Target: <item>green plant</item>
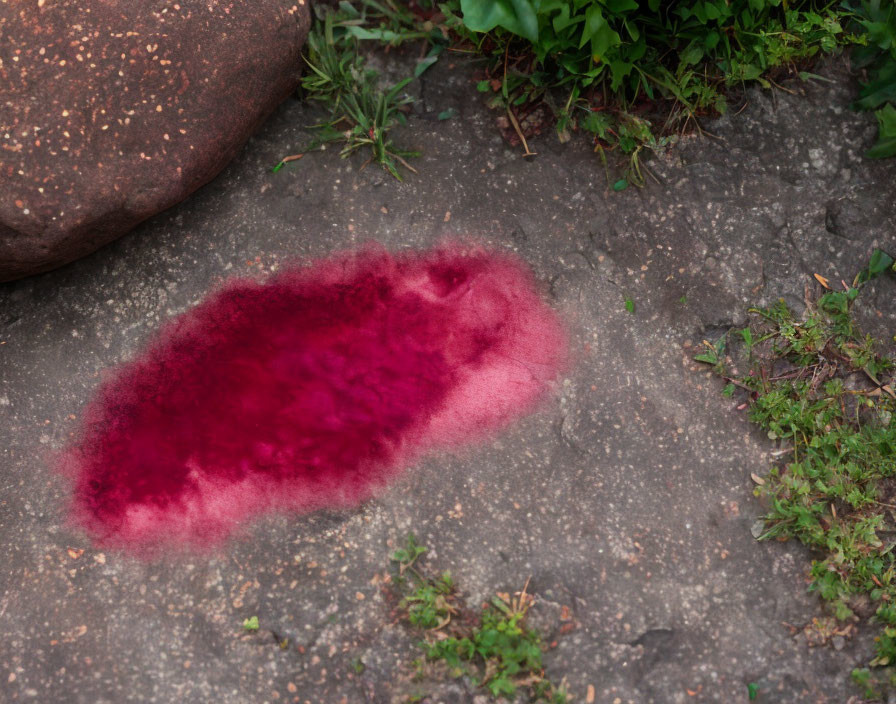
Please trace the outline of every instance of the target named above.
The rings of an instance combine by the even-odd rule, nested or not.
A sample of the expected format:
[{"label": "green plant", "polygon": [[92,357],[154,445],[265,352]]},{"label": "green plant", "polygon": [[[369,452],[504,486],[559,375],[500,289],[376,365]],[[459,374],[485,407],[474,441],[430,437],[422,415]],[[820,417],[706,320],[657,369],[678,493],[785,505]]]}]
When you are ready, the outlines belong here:
[{"label": "green plant", "polygon": [[753,80],[767,87],[773,84],[776,70],[797,68],[820,53],[829,53],[854,39],[841,26],[850,11],[832,2],[788,2],[781,0],[678,0],[674,2],[619,0],[450,0],[441,5],[448,27],[466,40],[471,50],[490,58],[486,77],[479,88],[494,92],[492,104],[513,114],[535,104],[547,104],[553,112],[561,139],[576,128],[592,134],[597,152],[615,149],[629,155],[628,182],[644,184],[640,154],[666,145],[696,117],[726,112],[728,92]]},{"label": "green plant", "polygon": [[410,535],[405,547],[393,552],[392,560],[397,566],[395,580],[406,592],[400,603],[410,625],[426,630],[425,640],[420,644],[425,658],[415,662],[419,671],[424,673],[428,663],[441,663],[453,677],[466,676],[494,696],[511,698],[515,696],[519,687],[528,687],[535,700],[558,704],[565,704],[567,697],[564,688],[555,686],[544,676],[540,634],[525,624],[526,615],[533,602],[525,587],[516,597],[504,594],[493,597],[491,604],[485,605],[475,620],[455,618],[463,611],[453,580],[447,572],[433,578],[414,565],[426,550]]},{"label": "green plant", "polygon": [[[893,679],[896,651],[896,562],[894,555],[896,522],[896,397],[893,359],[881,353],[879,343],[858,331],[850,311],[864,283],[894,269],[894,260],[879,250],[849,288],[835,292],[824,277],[816,277],[826,290],[804,320],[798,320],[782,300],[768,308],[751,310],[756,319],[751,328],[724,336],[695,358],[710,365],[729,382],[726,391],[740,390],[749,403],[749,418],[781,445],[776,454],[783,459],[764,477],[754,476],[756,491],[768,507],[761,539],[797,539],[819,553],[811,568],[811,588],[827,601],[836,619],[854,621],[858,602],[865,597],[876,606],[874,619],[882,628],[871,670],[856,671],[854,678],[871,695]],[[748,374],[737,374],[726,351],[732,345],[751,368]]]},{"label": "green plant", "polygon": [[409,534],[406,540],[405,547],[397,549],[391,556],[391,560],[399,565],[399,572],[402,576],[405,571],[412,568],[417,559],[423,555],[427,549],[425,546],[420,546],[416,541],[414,534]]},{"label": "green plant", "polygon": [[451,602],[451,597],[454,592],[454,584],[450,574],[446,572],[437,580],[429,580],[425,583],[421,583],[416,590],[406,597],[401,604],[407,608],[409,622],[415,626],[426,629],[437,629],[447,624],[455,610]]},{"label": "green plant", "polygon": [[862,46],[855,48],[852,55],[853,65],[867,73],[867,80],[862,83],[859,99],[854,104],[855,109],[875,111],[879,126],[878,142],[866,153],[869,158],[882,158],[896,155],[896,56],[896,6],[892,0],[864,0],[856,5],[844,4],[854,16],[854,21],[859,27],[858,36]]},{"label": "green plant", "polygon": [[[306,42],[308,72],[302,82],[302,88],[308,99],[322,104],[329,112],[328,120],[313,126],[315,137],[300,153],[283,158],[272,170],[278,171],[287,163],[300,159],[306,153],[329,143],[342,143],[341,156],[345,158],[360,150],[369,149],[370,156],[364,166],[372,162],[377,163],[400,181],[399,166],[416,171],[405,159],[420,155],[417,151],[400,149],[391,141],[390,132],[395,126],[407,124],[403,110],[413,99],[402,93],[413,77],[407,78],[386,89],[380,88],[378,72],[365,68],[365,60],[358,51],[358,35],[363,31],[382,41],[391,36],[384,30],[373,32],[356,23],[357,11],[347,3],[342,3],[339,17],[328,7],[316,8],[320,14],[312,27]],[[376,4],[365,0],[367,5]]]},{"label": "green plant", "polygon": [[396,581],[403,586],[407,584],[406,572],[413,577],[415,588],[405,595],[400,602],[400,607],[405,610],[409,621],[413,626],[425,629],[439,629],[446,625],[457,611],[454,603],[455,597],[455,586],[450,574],[446,571],[437,580],[425,576],[413,566],[425,554],[426,548],[417,544],[415,536],[409,533],[405,546],[394,551],[391,557],[392,562],[396,563],[398,570]]},{"label": "green plant", "polygon": [[257,616],[252,616],[252,617],[244,619],[242,626],[245,631],[252,632],[259,630],[259,621]]},{"label": "green plant", "polygon": [[448,45],[448,40],[444,33],[428,18],[436,14],[434,1],[423,0],[407,3],[401,3],[394,0],[359,0],[354,4],[341,0],[335,27],[343,28],[346,34],[360,41],[371,40],[394,48],[408,41],[425,40],[430,47],[424,57],[417,59],[413,76],[418,77],[435,63]]}]

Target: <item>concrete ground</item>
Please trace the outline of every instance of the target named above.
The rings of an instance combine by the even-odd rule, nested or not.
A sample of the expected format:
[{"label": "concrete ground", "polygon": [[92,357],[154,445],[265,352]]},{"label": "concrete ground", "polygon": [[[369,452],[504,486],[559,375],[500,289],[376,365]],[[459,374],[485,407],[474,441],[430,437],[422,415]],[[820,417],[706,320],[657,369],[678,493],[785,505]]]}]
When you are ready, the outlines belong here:
[{"label": "concrete ground", "polygon": [[[706,125],[715,138],[692,138],[649,166],[662,183],[612,193],[598,159],[582,141],[560,145],[552,135],[534,141],[531,161],[504,144],[465,67],[435,67],[417,88],[423,101],[397,141],[424,150],[404,184],[329,151],[311,155],[275,175],[268,168],[304,144],[315,113],[295,99],[282,106],[223,175],[185,202],[86,259],[48,274],[0,287],[0,702],[328,702],[485,702],[466,682],[412,681],[417,636],[398,623],[383,585],[390,552],[412,530],[429,548],[434,569],[450,569],[472,604],[524,585],[540,599],[533,616],[557,644],[544,655],[549,677],[565,681],[578,702],[743,702],[750,682],[760,685],[759,702],[845,702],[855,694],[848,672],[868,658],[873,631],[812,649],[802,628],[823,614],[818,598],[806,592],[809,554],[794,543],[757,543],[750,530],[761,511],[749,475],[766,471],[772,446],[720,392],[721,384],[689,361],[700,341],[744,320],[746,307],[782,296],[799,307],[814,273],[851,280],[876,245],[896,250],[896,161],[872,163],[860,156],[874,138],[873,118],[849,111],[853,84],[839,61],[822,70],[835,82],[787,83],[789,92],[750,92],[744,111]],[[427,246],[455,233],[513,250],[531,263],[551,300],[569,322],[577,361],[555,396],[538,412],[482,447],[427,459],[384,495],[355,511],[264,519],[216,555],[179,556],[148,564],[122,554],[99,552],[64,520],[66,484],[47,468],[46,454],[64,444],[102,371],[128,357],[163,321],[192,306],[223,276],[267,273],[294,256],[316,256],[372,239],[394,248]],[[882,281],[862,299],[863,315],[879,333],[896,331],[895,286]],[[257,614],[259,632],[243,633],[242,621]],[[458,117],[440,122],[435,115],[451,106]],[[282,650],[271,632],[291,642]]]}]

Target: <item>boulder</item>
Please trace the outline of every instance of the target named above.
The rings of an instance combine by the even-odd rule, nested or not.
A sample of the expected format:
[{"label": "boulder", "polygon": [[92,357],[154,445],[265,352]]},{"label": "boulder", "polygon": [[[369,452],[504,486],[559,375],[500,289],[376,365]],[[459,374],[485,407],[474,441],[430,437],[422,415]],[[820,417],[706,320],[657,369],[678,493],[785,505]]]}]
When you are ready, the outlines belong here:
[{"label": "boulder", "polygon": [[0,282],[45,271],[82,257],[123,234],[148,217],[170,207],[213,178],[231,160],[256,127],[299,83],[302,67],[300,52],[311,22],[307,0],[148,0],[36,0],[0,4]]}]

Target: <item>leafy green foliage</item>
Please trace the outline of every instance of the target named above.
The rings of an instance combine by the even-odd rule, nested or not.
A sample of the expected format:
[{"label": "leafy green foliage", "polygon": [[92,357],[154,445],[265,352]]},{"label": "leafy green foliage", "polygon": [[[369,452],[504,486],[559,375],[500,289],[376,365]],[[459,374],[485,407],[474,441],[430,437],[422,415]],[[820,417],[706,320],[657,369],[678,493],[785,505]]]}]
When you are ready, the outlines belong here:
[{"label": "leafy green foliage", "polygon": [[257,616],[253,616],[245,619],[242,625],[244,630],[251,632],[258,631],[259,629],[259,621]]},{"label": "leafy green foliage", "polygon": [[[465,665],[479,663],[485,674],[467,672],[494,696],[514,697],[518,686],[518,680],[542,671],[542,655],[540,638],[537,632],[525,626],[523,622],[528,607],[515,608],[497,597],[482,612],[480,625],[461,637],[453,636],[425,645],[426,657],[432,660],[442,660],[451,668],[465,670]],[[553,702],[564,701],[563,695],[549,696],[549,687],[537,687],[543,683],[536,682],[535,692],[538,697]]]},{"label": "leafy green foliage", "polygon": [[450,573],[446,572],[438,579],[428,581],[419,584],[417,588],[403,599],[402,606],[407,609],[409,622],[414,626],[425,629],[436,629],[446,624],[455,610],[451,602],[451,597],[454,593],[455,589]]},{"label": "leafy green foliage", "polygon": [[539,25],[535,7],[527,0],[494,0],[490,2],[483,2],[475,0],[460,0],[465,25],[470,29],[477,32],[488,32],[499,26],[534,43],[538,41]]},{"label": "leafy green foliage", "polygon": [[853,51],[852,59],[854,66],[867,72],[867,80],[862,85],[859,98],[853,106],[860,110],[874,110],[879,124],[878,142],[866,153],[869,158],[882,158],[896,155],[896,56],[896,4],[891,0],[864,0],[854,5],[846,4],[860,30],[858,40],[862,45]]},{"label": "leafy green foliage", "polygon": [[896,156],[896,110],[892,103],[887,103],[885,106],[875,112],[879,127],[878,139],[875,145],[866,153],[869,158],[884,158]]},{"label": "leafy green foliage", "polygon": [[876,692],[896,673],[896,560],[892,551],[896,543],[896,397],[893,359],[881,353],[877,341],[858,332],[850,310],[864,283],[893,269],[894,260],[883,252],[875,252],[867,268],[857,276],[853,286],[843,291],[826,290],[804,321],[796,319],[783,300],[766,309],[752,309],[757,322],[729,339],[740,337],[752,368],[748,374],[735,374],[725,353],[725,337],[695,359],[712,365],[729,383],[725,390],[740,389],[749,402],[749,418],[781,445],[777,453],[784,459],[757,482],[756,494],[769,506],[761,539],[797,539],[819,553],[811,565],[812,589],[828,602],[836,619],[855,619],[859,601],[868,598],[876,607],[875,621],[883,627],[871,667],[892,669],[881,676],[869,670],[856,671],[853,678],[870,693]]},{"label": "leafy green foliage", "polygon": [[862,284],[890,270],[896,271],[896,262],[893,257],[881,250],[875,250],[870,259],[867,267],[856,278],[854,286]]},{"label": "leafy green foliage", "polygon": [[427,548],[417,544],[415,534],[409,534],[404,547],[396,550],[391,557],[392,561],[398,563],[400,572],[403,576],[405,570],[411,568],[418,558],[426,552]]},{"label": "leafy green foliage", "polygon": [[498,595],[476,617],[466,612],[459,600],[454,582],[447,572],[436,578],[420,571],[415,564],[425,551],[411,534],[405,546],[392,554],[392,561],[397,564],[396,582],[405,592],[400,604],[410,625],[426,630],[425,640],[420,644],[425,658],[416,662],[421,673],[430,664],[440,663],[453,677],[466,676],[494,696],[513,698],[520,687],[528,687],[535,701],[564,704],[568,701],[563,687],[557,687],[544,677],[541,642],[538,632],[526,625],[525,618],[534,599],[523,590],[518,596]]},{"label": "leafy green foliage", "polygon": [[[700,115],[725,113],[728,90],[753,80],[770,87],[775,68],[799,66],[821,53],[829,53],[853,39],[841,26],[847,11],[831,2],[768,0],[678,0],[673,2],[618,0],[449,0],[441,5],[447,26],[492,59],[490,74],[500,79],[499,99],[493,102],[507,109],[543,100],[554,110],[560,135],[577,128],[593,135],[596,149],[618,149],[633,158],[627,179],[636,184],[644,183],[636,157],[641,149],[654,149],[669,143],[668,135]],[[554,103],[552,92],[563,91],[564,103]]]},{"label": "leafy green foliage", "polygon": [[718,339],[715,343],[703,342],[706,351],[700,354],[695,355],[695,360],[712,365],[717,372],[721,372],[724,368],[724,358],[726,343],[725,336]]}]

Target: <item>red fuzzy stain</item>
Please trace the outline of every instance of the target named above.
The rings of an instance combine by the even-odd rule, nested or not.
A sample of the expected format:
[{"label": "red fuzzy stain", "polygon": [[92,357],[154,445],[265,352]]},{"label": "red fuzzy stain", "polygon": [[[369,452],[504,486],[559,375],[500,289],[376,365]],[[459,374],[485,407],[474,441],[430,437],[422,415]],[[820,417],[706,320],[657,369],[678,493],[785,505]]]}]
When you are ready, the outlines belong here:
[{"label": "red fuzzy stain", "polygon": [[515,257],[481,249],[447,245],[431,251],[391,255],[377,247],[340,255],[283,273],[268,283],[233,280],[193,309],[168,323],[135,360],[115,371],[87,407],[79,440],[61,456],[61,465],[74,481],[73,516],[99,544],[142,552],[164,545],[210,546],[228,535],[240,522],[267,511],[301,511],[352,506],[366,500],[424,451],[461,445],[488,435],[530,410],[557,377],[566,360],[566,339],[557,315],[539,298],[531,272]]}]

